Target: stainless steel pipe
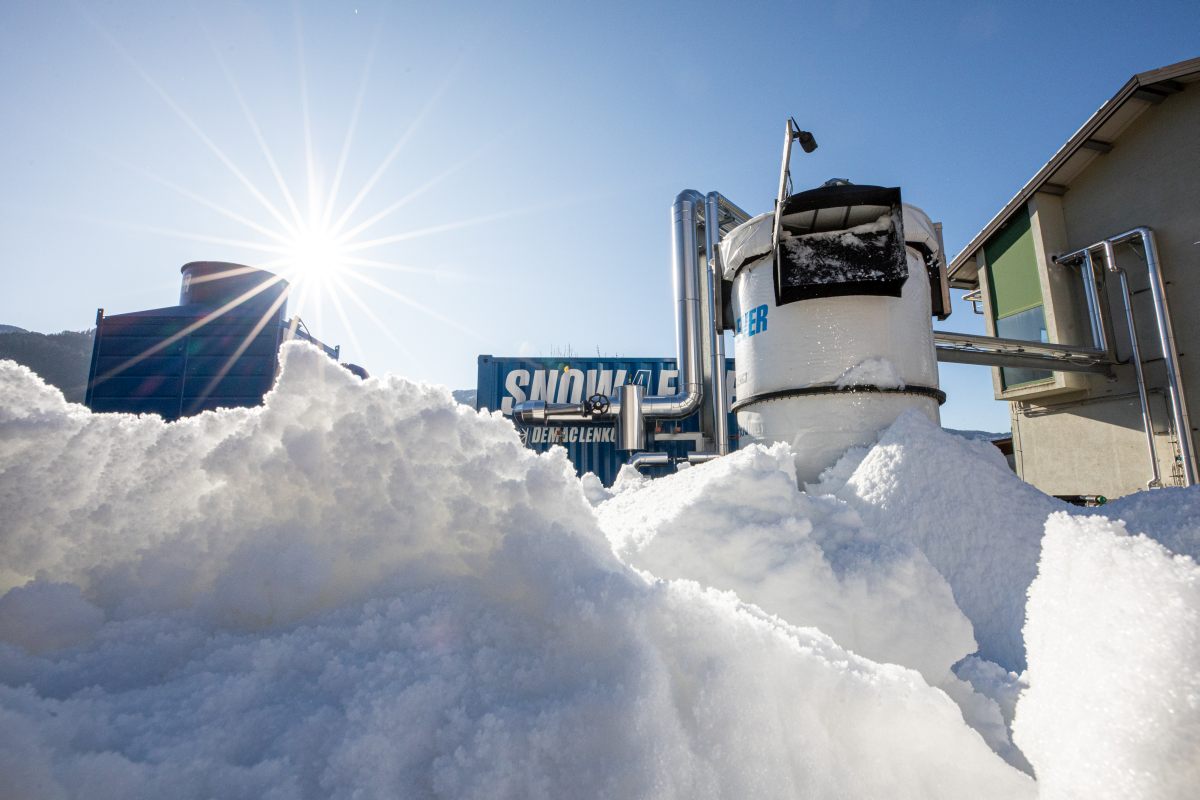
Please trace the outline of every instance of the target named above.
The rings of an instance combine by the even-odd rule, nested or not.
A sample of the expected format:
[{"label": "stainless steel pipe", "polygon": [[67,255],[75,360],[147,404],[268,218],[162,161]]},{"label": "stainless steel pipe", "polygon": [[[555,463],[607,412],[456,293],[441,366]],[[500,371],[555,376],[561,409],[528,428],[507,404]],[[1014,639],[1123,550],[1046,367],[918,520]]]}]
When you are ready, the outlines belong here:
[{"label": "stainless steel pipe", "polygon": [[710,340],[712,386],[711,401],[713,420],[712,436],[717,455],[727,455],[729,450],[728,402],[726,384],[726,360],[722,320],[717,318],[717,298],[720,294],[723,279],[718,244],[721,238],[719,192],[709,192],[705,199],[705,224],[709,310],[710,329],[706,333]]},{"label": "stainless steel pipe", "polygon": [[636,469],[640,470],[644,468],[656,466],[669,466],[673,463],[670,454],[663,452],[638,452],[631,456],[628,463]]},{"label": "stainless steel pipe", "polygon": [[1162,486],[1160,469],[1155,447],[1153,426],[1149,406],[1142,361],[1140,352],[1127,275],[1116,263],[1112,241],[1108,240],[1101,243],[1109,270],[1118,276],[1130,341],[1131,353],[1131,361],[1134,368],[1147,446],[1153,477],[1147,484],[1148,489]]},{"label": "stainless steel pipe", "polygon": [[[1166,369],[1168,384],[1168,396],[1171,406],[1172,419],[1178,441],[1185,486],[1195,485],[1197,478],[1197,466],[1185,391],[1182,383],[1174,334],[1153,232],[1149,227],[1142,226],[1106,240],[1106,255],[1109,259],[1109,269],[1117,267],[1111,246],[1138,239],[1142,240],[1152,301],[1154,309],[1158,337]],[[1124,286],[1127,308],[1129,304],[1126,284]]]},{"label": "stainless steel pipe", "polygon": [[[703,219],[705,197],[695,190],[686,190],[678,194],[672,208],[672,276],[676,300],[675,321],[677,363],[679,370],[679,391],[672,395],[646,396],[641,407],[645,416],[651,418],[683,418],[696,411],[704,397],[700,366],[701,350],[699,249],[696,225]],[[620,409],[619,401],[610,400],[609,411],[599,414],[588,414],[582,404],[560,404],[537,401],[523,402],[513,408],[514,421],[526,424],[546,424],[552,422],[579,423],[609,421],[616,417]]]},{"label": "stainless steel pipe", "polygon": [[1108,325],[1096,278],[1095,265],[1090,252],[1103,246],[1103,242],[1066,254],[1052,257],[1052,261],[1057,264],[1080,262],[1081,277],[1088,309],[1089,323],[1094,345],[1097,349],[1105,351],[1108,355],[1110,361],[1116,361],[1114,349],[1107,335]]},{"label": "stainless steel pipe", "polygon": [[617,387],[617,396],[620,401],[620,411],[617,416],[617,449],[624,451],[640,451],[646,448],[646,436],[643,412],[644,386],[640,384],[625,384]]},{"label": "stainless steel pipe", "polygon": [[1109,348],[1104,322],[1103,312],[1100,300],[1094,264],[1090,249],[1085,249],[1080,266],[1089,313],[1089,318],[1094,346],[1098,349],[1108,352]]},{"label": "stainless steel pipe", "polygon": [[686,190],[679,193],[672,206],[672,275],[676,302],[675,317],[677,361],[679,380],[678,391],[672,395],[653,395],[644,398],[643,409],[645,416],[651,418],[683,418],[697,411],[704,396],[700,365],[701,352],[699,244],[697,226],[703,217],[704,197],[694,190]]}]

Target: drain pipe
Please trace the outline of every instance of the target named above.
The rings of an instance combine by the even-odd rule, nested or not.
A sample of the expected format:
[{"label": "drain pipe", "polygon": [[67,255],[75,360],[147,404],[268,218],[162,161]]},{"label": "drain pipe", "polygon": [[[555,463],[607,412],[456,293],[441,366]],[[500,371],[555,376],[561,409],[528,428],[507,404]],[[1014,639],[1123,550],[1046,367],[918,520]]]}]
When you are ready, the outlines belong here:
[{"label": "drain pipe", "polygon": [[[1192,433],[1184,388],[1181,380],[1174,334],[1153,232],[1149,227],[1142,226],[1106,240],[1105,254],[1109,259],[1109,270],[1118,270],[1113,253],[1113,246],[1140,238],[1144,250],[1150,289],[1159,341],[1166,369],[1172,418],[1178,440],[1185,486],[1193,486],[1197,480],[1197,465],[1192,439]],[[1124,273],[1120,270],[1122,277],[1122,290],[1125,294],[1126,308],[1130,308],[1127,283],[1124,278]],[[1131,333],[1132,329],[1132,312],[1130,311]]]}]

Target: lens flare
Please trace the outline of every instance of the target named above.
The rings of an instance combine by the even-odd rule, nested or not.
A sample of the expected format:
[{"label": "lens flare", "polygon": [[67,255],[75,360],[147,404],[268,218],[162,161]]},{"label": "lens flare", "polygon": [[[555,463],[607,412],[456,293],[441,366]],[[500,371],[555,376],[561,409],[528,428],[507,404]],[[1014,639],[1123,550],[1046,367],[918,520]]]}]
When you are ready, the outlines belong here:
[{"label": "lens flare", "polygon": [[332,233],[328,228],[318,224],[301,228],[287,246],[284,256],[287,273],[298,281],[311,281],[325,284],[331,276],[337,273],[344,267],[348,254],[343,244]]}]

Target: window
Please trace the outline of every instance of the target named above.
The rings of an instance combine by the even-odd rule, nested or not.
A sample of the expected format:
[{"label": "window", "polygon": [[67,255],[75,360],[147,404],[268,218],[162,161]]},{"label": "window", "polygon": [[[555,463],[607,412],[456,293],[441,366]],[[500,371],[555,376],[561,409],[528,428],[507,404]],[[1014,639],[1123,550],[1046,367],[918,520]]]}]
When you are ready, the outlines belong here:
[{"label": "window", "polygon": [[[1041,342],[1048,342],[1048,337],[1038,268],[1027,207],[1016,213],[1006,226],[984,245],[984,249],[996,334],[1001,337]],[[1004,390],[1053,379],[1053,371],[1039,369],[1003,367],[1000,372]]]}]

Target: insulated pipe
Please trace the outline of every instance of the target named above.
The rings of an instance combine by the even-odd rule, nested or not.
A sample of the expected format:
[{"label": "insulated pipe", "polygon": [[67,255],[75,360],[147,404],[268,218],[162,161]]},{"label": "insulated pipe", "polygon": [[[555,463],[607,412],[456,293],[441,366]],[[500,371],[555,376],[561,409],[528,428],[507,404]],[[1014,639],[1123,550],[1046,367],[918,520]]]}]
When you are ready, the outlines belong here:
[{"label": "insulated pipe", "polygon": [[688,416],[699,408],[704,392],[700,372],[701,337],[700,322],[700,271],[698,253],[697,225],[703,215],[704,196],[693,190],[683,190],[676,198],[672,208],[672,264],[673,282],[676,301],[676,344],[679,373],[679,391],[672,395],[648,396],[644,398],[643,411],[647,418],[680,418]]},{"label": "insulated pipe", "polygon": [[645,425],[642,406],[645,388],[640,384],[625,384],[618,387],[617,394],[620,401],[620,411],[617,416],[617,440],[616,449],[624,451],[640,451],[645,449],[646,443]]},{"label": "insulated pipe", "polygon": [[716,298],[721,291],[723,277],[717,245],[721,237],[720,222],[719,193],[709,192],[705,199],[705,218],[706,252],[708,257],[709,309],[710,329],[705,333],[711,340],[712,368],[712,390],[713,434],[715,450],[718,455],[727,455],[729,450],[728,403],[726,385],[726,363],[723,324],[717,317],[717,307]]},{"label": "insulated pipe", "polygon": [[[672,269],[676,306],[675,318],[677,363],[680,373],[680,391],[673,395],[649,396],[644,398],[642,410],[646,418],[680,418],[688,416],[699,408],[704,394],[700,372],[701,342],[698,241],[696,228],[704,213],[704,196],[692,189],[679,193],[672,207]],[[550,422],[582,423],[607,421],[616,418],[621,404],[610,399],[610,409],[601,413],[589,413],[582,404],[563,404],[532,401],[517,404],[513,411],[514,421],[526,424],[546,424]]]},{"label": "insulated pipe", "polygon": [[628,463],[636,469],[640,470],[647,467],[658,466],[668,466],[673,463],[670,454],[663,452],[638,452],[631,456]]},{"label": "insulated pipe", "polygon": [[1112,240],[1101,242],[1109,270],[1118,276],[1129,335],[1131,351],[1131,361],[1134,368],[1146,441],[1153,477],[1147,484],[1148,489],[1162,486],[1161,475],[1156,450],[1143,369],[1135,322],[1133,313],[1127,276],[1124,270],[1117,266],[1113,250]]},{"label": "insulated pipe", "polygon": [[[1109,258],[1110,270],[1115,267],[1111,246],[1138,238],[1142,240],[1159,339],[1168,379],[1168,390],[1173,422],[1178,440],[1185,486],[1195,485],[1197,478],[1197,466],[1185,393],[1180,376],[1177,352],[1164,283],[1160,267],[1153,231],[1149,227],[1142,226],[1109,239],[1106,243],[1106,254]],[[1127,285],[1123,285],[1128,306]]]}]

